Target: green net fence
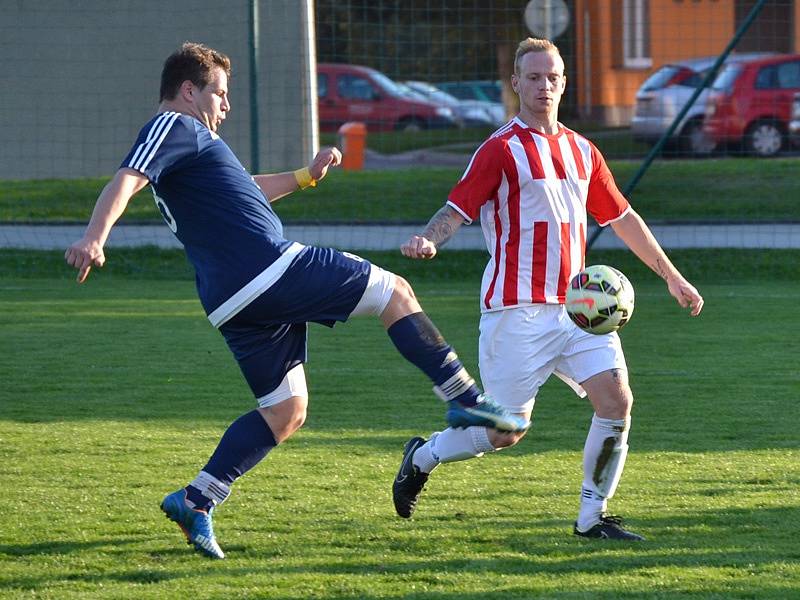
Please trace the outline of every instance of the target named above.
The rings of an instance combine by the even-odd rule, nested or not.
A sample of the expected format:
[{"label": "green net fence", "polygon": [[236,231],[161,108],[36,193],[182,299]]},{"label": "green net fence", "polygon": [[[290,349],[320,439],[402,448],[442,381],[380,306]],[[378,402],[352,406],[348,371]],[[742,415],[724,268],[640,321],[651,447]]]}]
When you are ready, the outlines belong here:
[{"label": "green net fence", "polygon": [[[226,3],[223,18],[213,2],[134,3],[126,0],[65,2],[6,2],[0,28],[0,47],[10,66],[6,79],[12,92],[0,108],[4,142],[0,148],[0,248],[61,250],[81,233],[97,196],[157,106],[158,77],[165,57],[185,40],[201,41],[231,55],[234,64],[231,91],[233,110],[221,133],[248,168],[258,159],[261,171],[295,169],[310,159],[317,144],[343,146],[347,162],[318,187],[290,197],[275,205],[290,238],[353,250],[393,250],[442,206],[479,144],[517,112],[519,102],[509,84],[516,44],[527,36],[550,36],[559,47],[566,66],[567,84],[559,120],[591,140],[605,155],[621,189],[637,179],[628,196],[666,248],[782,249],[800,247],[800,196],[797,125],[800,120],[800,4],[792,0],[621,0],[613,2],[546,0],[338,0],[255,2],[239,0]],[[148,191],[135,197],[108,245],[180,247],[161,221]],[[479,227],[464,227],[449,248],[480,250],[485,247]],[[598,249],[621,247],[612,232],[605,232],[594,241]],[[341,130],[343,123],[364,123],[364,137]],[[656,144],[660,144],[646,171],[639,171]],[[732,53],[716,65],[718,56],[732,44]]]}]

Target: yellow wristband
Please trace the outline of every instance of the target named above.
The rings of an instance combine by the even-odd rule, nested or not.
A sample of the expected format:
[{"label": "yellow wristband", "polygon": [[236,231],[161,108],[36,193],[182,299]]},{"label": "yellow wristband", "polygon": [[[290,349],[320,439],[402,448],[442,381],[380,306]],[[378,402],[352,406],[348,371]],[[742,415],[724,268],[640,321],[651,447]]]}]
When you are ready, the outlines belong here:
[{"label": "yellow wristband", "polygon": [[298,169],[293,172],[295,178],[300,189],[304,189],[311,186],[311,187],[316,186],[317,182],[311,175],[308,167],[303,167],[305,168]]}]

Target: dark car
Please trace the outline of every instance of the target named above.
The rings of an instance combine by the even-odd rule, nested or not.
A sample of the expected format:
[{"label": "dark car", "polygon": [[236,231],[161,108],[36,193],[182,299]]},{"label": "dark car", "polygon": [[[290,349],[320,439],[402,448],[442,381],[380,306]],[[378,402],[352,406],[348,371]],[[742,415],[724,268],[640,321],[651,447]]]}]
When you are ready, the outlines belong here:
[{"label": "dark car", "polygon": [[344,123],[350,121],[364,122],[371,131],[400,130],[413,130],[456,127],[457,121],[451,108],[430,102],[420,97],[411,95],[383,73],[367,67],[347,64],[323,63],[317,65],[318,109],[321,131],[335,131]]}]

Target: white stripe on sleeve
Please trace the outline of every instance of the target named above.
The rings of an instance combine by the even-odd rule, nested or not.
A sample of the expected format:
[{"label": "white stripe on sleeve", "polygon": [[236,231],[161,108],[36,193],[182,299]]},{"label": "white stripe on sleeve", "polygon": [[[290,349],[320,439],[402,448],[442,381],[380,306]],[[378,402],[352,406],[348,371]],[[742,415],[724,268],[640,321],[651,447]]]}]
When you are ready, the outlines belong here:
[{"label": "white stripe on sleeve", "polygon": [[151,143],[152,149],[143,163],[135,168],[143,173],[152,159],[174,123],[180,115],[180,113],[174,113],[167,122],[166,120],[163,131],[158,139]]},{"label": "white stripe on sleeve", "polygon": [[150,143],[161,129],[162,123],[174,113],[168,112],[169,113],[164,113],[159,116],[152,125],[144,142],[140,144],[127,166],[130,168],[135,168],[135,165],[139,160],[143,152],[150,144]]}]

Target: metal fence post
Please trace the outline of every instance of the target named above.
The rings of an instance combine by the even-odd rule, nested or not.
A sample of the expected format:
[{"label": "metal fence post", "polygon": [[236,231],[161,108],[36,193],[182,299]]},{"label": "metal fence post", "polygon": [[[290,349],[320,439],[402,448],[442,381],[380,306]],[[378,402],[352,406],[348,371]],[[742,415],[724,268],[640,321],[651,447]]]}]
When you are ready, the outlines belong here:
[{"label": "metal fence post", "polygon": [[249,50],[250,90],[250,155],[250,170],[252,174],[258,174],[260,170],[259,160],[260,150],[258,86],[259,60],[259,19],[258,8],[259,0],[251,0],[249,10]]}]

